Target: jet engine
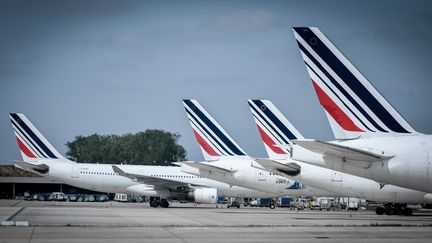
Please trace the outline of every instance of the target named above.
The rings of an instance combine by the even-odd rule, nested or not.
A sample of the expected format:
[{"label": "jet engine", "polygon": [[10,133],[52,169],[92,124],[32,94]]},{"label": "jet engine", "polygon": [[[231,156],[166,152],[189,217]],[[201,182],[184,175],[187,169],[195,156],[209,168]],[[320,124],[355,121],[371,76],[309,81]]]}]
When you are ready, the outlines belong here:
[{"label": "jet engine", "polygon": [[216,203],[218,199],[217,190],[216,188],[198,188],[193,191],[189,192],[189,194],[188,196],[198,203],[205,203],[212,204]]},{"label": "jet engine", "polygon": [[432,194],[431,193],[427,193],[429,194],[424,195],[423,200],[430,204],[431,202],[432,204]]}]

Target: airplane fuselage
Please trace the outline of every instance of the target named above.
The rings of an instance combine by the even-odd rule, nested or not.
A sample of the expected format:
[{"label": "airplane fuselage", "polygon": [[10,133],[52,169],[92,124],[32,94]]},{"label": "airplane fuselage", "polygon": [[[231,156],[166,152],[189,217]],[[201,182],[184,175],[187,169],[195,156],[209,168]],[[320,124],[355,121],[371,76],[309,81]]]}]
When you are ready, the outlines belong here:
[{"label": "airplane fuselage", "polygon": [[[432,194],[391,185],[383,185],[373,180],[345,173],[316,166],[301,162],[294,162],[301,167],[300,175],[294,176],[290,176],[288,177],[302,183],[308,185],[325,190],[343,194],[346,196],[365,199],[373,201],[388,203],[432,203]],[[281,163],[290,163],[294,160],[275,160]]]},{"label": "airplane fuselage", "polygon": [[[46,173],[41,175],[59,182],[85,189],[103,192],[114,193],[122,193],[137,194],[144,196],[152,196],[156,197],[160,196],[169,197],[169,191],[155,187],[149,184],[143,184],[142,182],[119,175],[114,172],[111,164],[94,164],[76,163],[71,161],[55,160],[40,160],[39,163],[48,165],[50,170]],[[233,197],[244,197],[251,198],[272,197],[274,195],[245,188],[234,186],[200,177],[187,174],[180,171],[180,167],[172,166],[155,166],[133,165],[116,165],[121,169],[132,173],[159,178],[164,178],[197,186],[201,186],[207,188],[216,188],[218,196]]]},{"label": "airplane fuselage", "polygon": [[303,185],[293,180],[288,179],[285,177],[267,171],[260,165],[253,160],[248,158],[234,157],[229,157],[215,161],[206,162],[216,166],[233,172],[222,172],[215,170],[202,170],[183,164],[182,167],[182,171],[192,174],[223,182],[232,185],[250,188],[256,190],[263,191],[281,196],[334,196],[335,193]]},{"label": "airplane fuselage", "polygon": [[431,163],[432,157],[432,135],[413,135],[411,136],[383,137],[342,141],[334,141],[334,143],[385,155],[395,155],[392,158],[374,162],[345,160],[342,158],[329,155],[323,155],[311,152],[297,146],[294,146],[292,158],[299,161],[309,162],[316,165],[374,180],[380,183],[390,184],[421,191],[432,193],[432,167]]}]

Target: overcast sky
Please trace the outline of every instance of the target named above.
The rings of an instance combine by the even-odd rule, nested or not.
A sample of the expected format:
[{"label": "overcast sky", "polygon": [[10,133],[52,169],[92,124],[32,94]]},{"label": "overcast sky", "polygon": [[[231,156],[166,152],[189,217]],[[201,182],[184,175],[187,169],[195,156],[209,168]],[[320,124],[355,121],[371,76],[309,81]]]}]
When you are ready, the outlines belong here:
[{"label": "overcast sky", "polygon": [[0,164],[9,164],[12,159],[21,159],[8,117],[9,112],[23,112],[61,153],[66,153],[65,143],[78,135],[135,133],[147,129],[162,129],[181,134],[180,144],[184,146],[191,161],[203,159],[188,122],[181,102],[181,98],[196,98],[251,156],[265,157],[265,153],[247,104],[247,98],[265,98],[273,101],[305,137],[329,140],[332,134],[325,115],[318,102],[292,32],[291,26],[317,26],[330,39],[417,130],[426,133],[432,133],[432,81],[429,76],[432,69],[432,2],[427,1],[197,1],[32,1],[2,0],[0,4]]}]

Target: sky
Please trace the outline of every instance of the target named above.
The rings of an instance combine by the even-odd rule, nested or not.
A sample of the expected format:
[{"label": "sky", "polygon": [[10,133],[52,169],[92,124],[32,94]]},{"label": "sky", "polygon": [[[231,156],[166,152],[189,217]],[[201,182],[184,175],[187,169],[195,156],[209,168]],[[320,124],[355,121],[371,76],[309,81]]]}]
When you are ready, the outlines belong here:
[{"label": "sky", "polygon": [[305,137],[331,141],[333,137],[325,115],[319,104],[291,30],[295,26],[316,26],[332,41],[410,123],[418,131],[430,134],[432,117],[432,81],[429,73],[432,69],[432,1],[224,1],[103,1],[91,0],[37,1],[3,0],[0,5],[0,165],[21,158],[8,117],[8,112],[23,112],[62,155],[68,150],[64,144],[79,135],[133,133],[149,129],[160,129],[181,134],[179,142],[187,151],[189,160],[203,160],[203,156],[194,138],[181,101],[184,97],[197,99],[242,147],[252,157],[265,157],[265,151],[248,108],[247,99],[271,99]]}]

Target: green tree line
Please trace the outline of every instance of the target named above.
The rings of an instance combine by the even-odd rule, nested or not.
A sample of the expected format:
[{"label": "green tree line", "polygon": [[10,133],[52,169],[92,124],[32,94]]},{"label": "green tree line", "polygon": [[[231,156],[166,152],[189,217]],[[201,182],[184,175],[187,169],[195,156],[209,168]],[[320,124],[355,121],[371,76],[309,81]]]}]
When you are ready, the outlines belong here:
[{"label": "green tree line", "polygon": [[65,143],[68,149],[66,153],[68,158],[74,161],[84,163],[104,163],[117,164],[154,165],[170,165],[169,162],[182,161],[186,160],[186,151],[181,145],[177,144],[180,135],[176,133],[172,133],[162,130],[150,129],[143,132],[139,132],[134,134],[129,133],[122,135],[101,135],[95,134],[88,136],[76,136],[74,141]]}]

